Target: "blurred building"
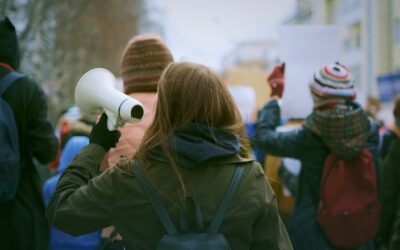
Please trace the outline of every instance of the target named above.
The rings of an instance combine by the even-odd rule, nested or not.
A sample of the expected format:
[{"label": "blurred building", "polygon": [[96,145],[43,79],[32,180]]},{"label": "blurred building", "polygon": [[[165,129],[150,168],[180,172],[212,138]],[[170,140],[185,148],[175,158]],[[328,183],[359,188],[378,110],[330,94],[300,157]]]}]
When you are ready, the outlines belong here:
[{"label": "blurred building", "polygon": [[235,67],[253,68],[265,70],[271,69],[279,60],[278,47],[278,43],[275,41],[257,41],[253,42],[246,42],[239,44],[236,48],[226,55],[222,60],[222,64],[224,69]]},{"label": "blurred building", "polygon": [[254,42],[246,42],[240,44],[223,58],[222,62],[224,73],[224,79],[229,85],[240,86],[248,86],[254,89],[256,101],[255,102],[256,108],[260,108],[267,100],[269,96],[270,90],[266,82],[267,73],[279,62],[278,43],[275,41],[256,41]]},{"label": "blurred building", "polygon": [[391,86],[383,89],[379,86],[378,79],[386,75],[390,75],[391,79],[400,71],[400,0],[298,0],[295,13],[284,23],[289,24],[332,24],[340,26],[341,56],[341,61],[347,65],[353,73],[356,79],[358,87],[365,95],[380,96],[381,92],[391,90],[395,92],[398,87],[395,87],[396,81],[392,81]]}]

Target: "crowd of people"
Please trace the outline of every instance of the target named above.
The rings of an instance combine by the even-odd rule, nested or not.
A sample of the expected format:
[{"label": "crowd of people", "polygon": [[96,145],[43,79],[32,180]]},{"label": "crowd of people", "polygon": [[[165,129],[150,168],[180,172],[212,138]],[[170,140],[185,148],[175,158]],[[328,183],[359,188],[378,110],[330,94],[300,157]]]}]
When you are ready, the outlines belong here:
[{"label": "crowd of people", "polygon": [[[1,249],[239,249],[302,249],[306,250],[345,249],[400,249],[400,167],[400,98],[394,100],[394,125],[377,124],[356,101],[355,83],[349,68],[338,62],[322,65],[310,78],[310,94],[313,100],[313,111],[303,120],[292,121],[281,117],[280,100],[285,91],[284,64],[277,65],[265,82],[271,87],[271,99],[259,110],[254,124],[245,124],[235,102],[222,78],[208,66],[190,62],[175,62],[169,48],[159,36],[148,34],[134,36],[127,44],[121,58],[120,70],[125,93],[141,102],[144,108],[144,118],[139,123],[127,123],[113,132],[107,128],[107,115],[83,114],[77,106],[68,107],[60,117],[55,130],[47,117],[47,99],[39,84],[29,77],[17,72],[20,58],[15,28],[9,19],[0,20],[0,91],[2,100],[11,107],[18,136],[19,171],[15,183],[15,190],[6,195],[6,191],[0,190]],[[33,159],[50,167],[54,173],[42,186]],[[9,171],[1,165],[0,174],[4,177]],[[0,118],[1,133],[8,135]],[[10,158],[1,155],[1,164]],[[385,126],[381,134],[378,126]]]}]

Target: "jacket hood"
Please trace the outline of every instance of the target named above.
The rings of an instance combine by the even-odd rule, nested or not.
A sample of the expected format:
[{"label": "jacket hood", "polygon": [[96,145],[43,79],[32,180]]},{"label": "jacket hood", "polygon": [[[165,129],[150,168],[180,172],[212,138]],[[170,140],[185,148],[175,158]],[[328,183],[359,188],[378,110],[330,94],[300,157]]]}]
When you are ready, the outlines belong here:
[{"label": "jacket hood", "polygon": [[0,20],[0,62],[7,64],[13,68],[14,70],[18,70],[20,62],[20,53],[17,36],[15,28],[11,21],[6,17],[2,20]]},{"label": "jacket hood", "polygon": [[[212,128],[202,124],[192,123],[180,129],[169,139],[169,144],[172,148],[176,156],[175,159],[178,165],[183,168],[189,169],[193,169],[199,166],[209,160],[225,157],[234,156],[240,152],[240,144],[237,137],[220,129]],[[150,154],[165,158],[160,146],[151,151]]]},{"label": "jacket hood", "polygon": [[365,145],[371,130],[371,125],[367,116],[359,105],[355,103],[351,103],[344,108],[340,108],[320,110],[314,110],[312,114],[305,119],[305,127],[309,129],[314,133],[321,137],[324,142],[330,150],[333,153],[342,159],[349,159],[359,154]]},{"label": "jacket hood", "polygon": [[79,152],[82,148],[89,144],[89,138],[85,136],[74,136],[69,139],[64,148],[61,154],[60,161],[59,165],[57,169],[57,173],[62,173],[67,167],[72,160]]}]

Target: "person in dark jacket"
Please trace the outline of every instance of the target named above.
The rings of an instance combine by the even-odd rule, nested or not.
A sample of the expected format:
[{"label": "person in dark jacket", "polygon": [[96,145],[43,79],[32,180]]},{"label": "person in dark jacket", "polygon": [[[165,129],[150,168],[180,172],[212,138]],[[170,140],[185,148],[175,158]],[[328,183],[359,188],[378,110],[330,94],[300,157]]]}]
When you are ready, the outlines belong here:
[{"label": "person in dark jacket", "polygon": [[393,112],[394,118],[394,124],[386,129],[382,137],[380,148],[381,160],[384,160],[392,142],[400,138],[400,96],[397,96],[394,101],[394,108]]},{"label": "person in dark jacket", "polygon": [[395,139],[391,145],[386,159],[384,160],[382,168],[382,192],[381,197],[382,201],[381,220],[379,234],[382,245],[388,247],[389,250],[395,250],[400,249],[400,198],[399,194],[400,190],[400,139]]},{"label": "person in dark jacket", "polygon": [[323,67],[316,72],[310,87],[314,105],[313,111],[305,120],[304,124],[298,129],[287,132],[278,132],[274,129],[279,125],[280,117],[280,108],[275,97],[262,108],[256,126],[257,130],[255,142],[258,147],[265,150],[270,154],[274,155],[299,159],[301,163],[295,207],[290,220],[288,230],[294,249],[299,250],[305,250],[336,249],[329,241],[317,221],[317,208],[319,199],[322,168],[329,153],[333,152],[341,158],[351,158],[359,154],[362,148],[368,147],[374,156],[375,166],[379,167],[379,158],[377,149],[378,141],[378,127],[370,120],[358,104],[353,101],[356,95],[353,82],[350,73],[347,68],[339,64],[331,64]]},{"label": "person in dark jacket", "polygon": [[400,179],[400,139],[397,138],[393,140],[387,153],[387,156],[383,162],[382,167],[382,177],[380,195],[381,203],[382,207],[381,212],[381,218],[378,236],[379,242],[384,246],[390,246],[390,249],[399,249],[400,243],[400,185],[399,187]]},{"label": "person in dark jacket", "polygon": [[[392,230],[393,233],[391,238],[390,243],[388,250],[395,250],[400,249],[400,211],[398,214],[397,212],[396,221],[394,222],[394,226]],[[383,247],[382,249],[384,249]]]},{"label": "person in dark jacket", "polygon": [[154,120],[146,132],[139,148],[133,159],[121,158],[116,165],[99,174],[100,163],[105,154],[118,140],[118,131],[107,131],[106,126],[107,117],[103,115],[90,133],[90,144],[81,151],[61,176],[56,191],[50,200],[47,215],[53,225],[66,232],[76,235],[92,232],[112,224],[121,235],[126,249],[156,249],[159,241],[166,232],[155,213],[131,168],[133,163],[138,163],[162,200],[174,224],[178,225],[180,208],[190,200],[195,200],[203,212],[204,224],[208,226],[219,205],[236,166],[244,164],[245,170],[242,180],[225,216],[219,232],[224,234],[232,250],[255,249],[292,249],[286,230],[279,216],[275,197],[269,184],[265,179],[261,166],[256,162],[246,157],[246,141],[244,127],[240,114],[226,86],[218,75],[205,66],[187,62],[169,64],[159,80],[158,99]]},{"label": "person in dark jacket", "polygon": [[[17,192],[14,198],[10,201],[0,203],[0,249],[16,249],[20,250],[29,249],[35,249],[42,250],[48,248],[49,226],[44,214],[45,208],[41,193],[40,180],[33,161],[33,157],[42,164],[46,164],[55,158],[57,147],[57,140],[54,134],[53,128],[47,117],[47,100],[45,94],[39,85],[31,77],[23,77],[16,80],[6,91],[3,96],[6,102],[11,106],[17,126],[18,132],[22,170]],[[6,18],[0,21],[0,78],[2,78],[10,72],[19,69],[19,47],[14,26],[8,18]]]},{"label": "person in dark jacket", "polygon": [[[399,225],[400,221],[400,148],[400,138],[394,134],[390,140],[386,141],[388,149],[385,149],[385,158],[382,164],[382,174],[380,194],[381,205],[382,205],[378,238],[379,243],[386,246],[392,245],[391,240],[393,238],[396,246],[400,246],[400,229]],[[395,119],[399,121],[400,115],[400,99],[397,100],[394,113],[398,115]],[[397,248],[391,248],[392,249],[399,249]]]}]

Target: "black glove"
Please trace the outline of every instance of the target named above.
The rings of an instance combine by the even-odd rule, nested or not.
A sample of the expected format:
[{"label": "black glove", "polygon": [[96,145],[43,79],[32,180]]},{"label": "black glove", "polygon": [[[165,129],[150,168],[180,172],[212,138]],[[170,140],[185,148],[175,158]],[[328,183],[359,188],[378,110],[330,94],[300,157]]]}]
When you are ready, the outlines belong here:
[{"label": "black glove", "polygon": [[107,114],[103,113],[99,120],[93,127],[90,133],[89,138],[90,143],[99,145],[105,149],[105,151],[107,151],[111,148],[115,146],[119,139],[121,135],[121,134],[118,130],[110,131],[108,130],[107,125]]}]

